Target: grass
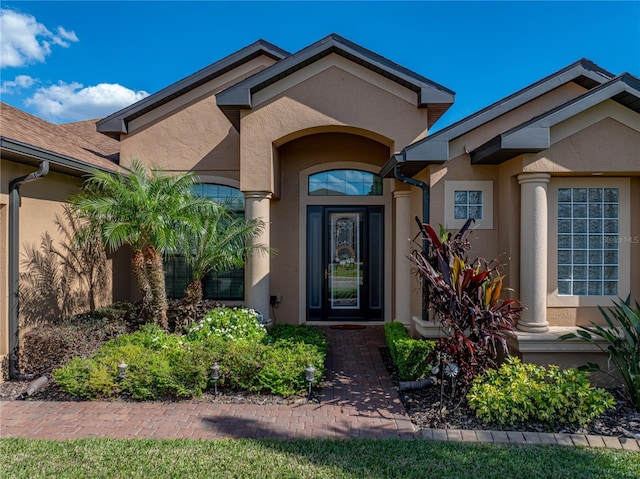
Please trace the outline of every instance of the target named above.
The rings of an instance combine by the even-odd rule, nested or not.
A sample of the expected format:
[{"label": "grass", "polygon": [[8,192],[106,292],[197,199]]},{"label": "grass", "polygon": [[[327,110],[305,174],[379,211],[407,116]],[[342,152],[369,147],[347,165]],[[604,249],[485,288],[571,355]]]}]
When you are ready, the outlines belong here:
[{"label": "grass", "polygon": [[466,478],[470,477],[493,478],[640,478],[640,454],[627,451],[543,445],[537,446],[524,446],[391,440],[306,440],[286,441],[264,440],[219,440],[215,441],[175,440],[132,440],[90,439],[63,441],[16,439],[1,439],[0,444],[0,476],[4,478],[146,478],[282,478],[357,478],[380,479],[407,478]]}]

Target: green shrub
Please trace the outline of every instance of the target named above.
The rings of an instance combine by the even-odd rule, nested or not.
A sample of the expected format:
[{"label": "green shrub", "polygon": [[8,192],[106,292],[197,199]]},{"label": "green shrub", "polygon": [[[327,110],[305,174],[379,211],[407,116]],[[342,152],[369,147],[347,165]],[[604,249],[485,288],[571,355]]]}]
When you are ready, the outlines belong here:
[{"label": "green shrub", "polygon": [[[316,384],[322,378],[326,349],[326,341],[322,332],[314,327],[300,326],[280,327],[275,329],[275,335],[267,341],[257,341],[260,335],[242,335],[243,339],[230,340],[224,335],[203,333],[207,327],[201,329],[202,338],[192,338],[190,342],[183,336],[167,333],[154,324],[148,324],[132,334],[123,335],[104,344],[90,359],[77,358],[54,372],[54,379],[62,389],[76,396],[86,398],[101,398],[123,395],[140,400],[155,399],[165,397],[192,397],[201,395],[204,390],[211,386],[210,369],[215,361],[220,365],[220,379],[218,385],[223,388],[288,396],[302,392],[308,387],[303,372],[308,363],[317,369]],[[118,365],[123,360],[128,366],[125,378],[118,379]]]},{"label": "green shrub", "polygon": [[435,347],[436,341],[428,340],[411,339],[407,330],[403,324],[397,322],[385,323],[385,331],[386,339],[393,362],[397,369],[401,380],[416,380],[423,379],[431,375],[431,371],[432,363],[431,358]]},{"label": "green shrub", "polygon": [[266,339],[265,338],[266,343],[273,343],[283,339],[291,340],[295,342],[309,344],[317,347],[321,351],[326,351],[327,347],[327,342],[323,331],[316,327],[305,325],[275,324],[268,332]]},{"label": "green shrub", "polygon": [[431,371],[432,367],[432,354],[434,350],[436,342],[431,340],[420,340],[407,338],[409,339],[400,339],[395,342],[396,354],[396,359],[395,363],[401,380],[417,380],[425,378],[432,375]]},{"label": "green shrub", "polygon": [[63,390],[76,397],[85,398],[91,398],[96,396],[91,392],[88,386],[89,372],[93,364],[91,359],[76,357],[69,361],[66,365],[53,371],[52,376],[55,381]]},{"label": "green shrub", "polygon": [[386,340],[389,351],[394,364],[396,363],[397,354],[396,345],[396,341],[400,339],[409,339],[409,334],[406,328],[402,323],[396,322],[391,322],[389,323],[385,323],[384,327]]},{"label": "green shrub", "polygon": [[[75,395],[91,398],[109,397],[122,394],[141,400],[154,399],[165,396],[186,397],[200,396],[208,384],[208,364],[201,360],[201,355],[195,353],[200,350],[183,343],[181,336],[167,334],[155,325],[145,325],[140,331],[127,335],[123,335],[103,345],[92,358],[79,362],[75,360],[55,371],[53,377],[63,390]],[[117,366],[122,361],[127,364],[126,377],[121,380],[117,377],[118,373]]]},{"label": "green shrub", "polygon": [[267,346],[258,342],[238,341],[223,343],[217,355],[217,361],[221,368],[220,373],[221,377],[220,384],[221,387],[233,390],[258,391],[257,380],[263,353]]},{"label": "green shrub", "polygon": [[530,420],[534,420],[550,425],[573,425],[584,426],[607,410],[615,406],[614,398],[605,390],[591,387],[586,373],[575,368],[562,370],[552,365],[547,368],[533,364],[525,364],[515,357],[509,357],[498,370],[490,369],[483,375],[475,379],[467,396],[469,404],[479,418],[485,421],[505,425],[518,425]]},{"label": "green shrub", "polygon": [[266,328],[259,322],[258,313],[254,310],[246,308],[236,308],[220,307],[214,309],[205,315],[203,319],[195,323],[189,330],[186,338],[190,341],[196,341],[205,339],[209,337],[216,337],[226,341],[246,340],[247,341],[262,341],[266,335]]},{"label": "green shrub", "polygon": [[313,345],[287,340],[280,340],[264,350],[261,360],[258,376],[258,389],[275,395],[290,396],[302,393],[309,387],[305,377],[305,367],[310,364],[316,369],[315,381],[316,385],[323,376],[324,368],[324,354]]}]

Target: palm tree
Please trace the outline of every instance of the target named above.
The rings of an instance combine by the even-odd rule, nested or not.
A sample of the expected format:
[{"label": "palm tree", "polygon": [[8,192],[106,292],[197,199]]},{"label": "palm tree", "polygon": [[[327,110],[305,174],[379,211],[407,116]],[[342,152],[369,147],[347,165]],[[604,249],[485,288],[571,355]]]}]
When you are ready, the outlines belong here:
[{"label": "palm tree", "polygon": [[214,207],[199,217],[200,228],[188,231],[188,234],[182,237],[182,244],[180,250],[191,252],[185,256],[185,260],[191,270],[192,280],[186,287],[183,301],[187,304],[194,304],[202,300],[202,279],[210,272],[219,273],[244,266],[246,258],[252,254],[258,252],[270,254],[271,250],[263,245],[253,244],[253,240],[263,232],[265,223],[258,219],[248,220],[235,214],[227,204],[214,203]]},{"label": "palm tree", "polygon": [[170,175],[159,169],[148,170],[140,161],[133,158],[129,174],[115,174],[99,171],[94,172],[85,182],[79,195],[73,198],[72,203],[82,216],[99,226],[105,246],[112,252],[125,244],[132,248],[131,266],[139,289],[142,295],[143,309],[147,317],[163,328],[167,327],[167,306],[162,255],[175,249],[179,237],[189,228],[199,228],[197,222],[198,214],[211,208],[213,202],[209,199],[192,194],[192,189],[197,179],[190,173]]}]

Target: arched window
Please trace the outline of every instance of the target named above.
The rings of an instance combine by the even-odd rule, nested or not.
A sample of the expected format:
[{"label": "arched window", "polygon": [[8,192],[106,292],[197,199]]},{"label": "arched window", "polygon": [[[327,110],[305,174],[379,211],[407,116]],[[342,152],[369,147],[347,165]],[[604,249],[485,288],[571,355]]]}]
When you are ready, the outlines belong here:
[{"label": "arched window", "polygon": [[[239,268],[230,271],[216,274],[210,273],[203,278],[203,299],[228,300],[244,300],[244,268]],[[164,261],[166,294],[170,298],[182,298],[186,287],[191,280],[191,273],[183,256],[176,255]],[[194,194],[205,196],[217,202],[226,204],[240,216],[244,216],[245,202],[244,195],[239,189],[225,185],[201,183],[194,187]]]},{"label": "arched window", "polygon": [[382,195],[382,178],[378,175],[367,171],[344,169],[338,169],[320,172],[309,176],[308,194],[311,196],[375,196]]}]

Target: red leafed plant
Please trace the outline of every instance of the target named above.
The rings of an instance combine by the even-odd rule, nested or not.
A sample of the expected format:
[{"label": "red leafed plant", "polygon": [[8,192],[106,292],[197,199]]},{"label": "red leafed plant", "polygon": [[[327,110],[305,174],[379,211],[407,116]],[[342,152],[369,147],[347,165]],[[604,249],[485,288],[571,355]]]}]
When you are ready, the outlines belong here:
[{"label": "red leafed plant", "polygon": [[421,248],[414,250],[410,257],[416,274],[423,283],[425,299],[441,322],[448,336],[437,341],[435,356],[457,366],[457,380],[460,392],[465,391],[473,378],[490,368],[494,368],[499,354],[509,352],[505,335],[513,329],[522,309],[515,300],[501,298],[504,276],[498,271],[499,263],[495,260],[490,262],[480,259],[469,261],[468,256],[470,248],[468,237],[473,220],[469,220],[457,233],[453,234],[442,229],[438,235],[431,225],[422,223],[416,216],[422,238]]}]

